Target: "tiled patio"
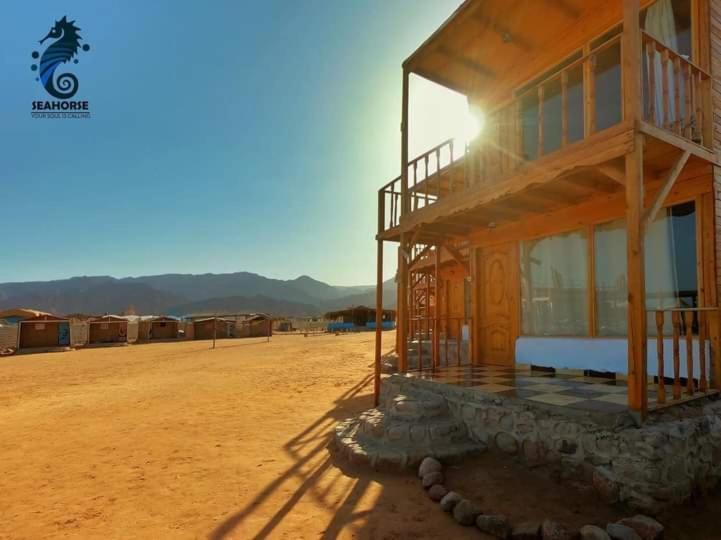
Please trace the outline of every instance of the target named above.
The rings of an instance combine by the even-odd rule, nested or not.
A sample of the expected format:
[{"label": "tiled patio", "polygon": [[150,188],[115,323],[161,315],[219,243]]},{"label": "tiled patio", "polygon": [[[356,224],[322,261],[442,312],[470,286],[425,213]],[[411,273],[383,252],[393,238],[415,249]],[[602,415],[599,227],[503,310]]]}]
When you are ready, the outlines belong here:
[{"label": "tiled patio", "polygon": [[[523,399],[542,404],[593,412],[615,414],[627,410],[627,387],[625,381],[617,378],[595,376],[579,371],[554,372],[533,370],[528,366],[507,367],[489,366],[453,366],[430,370],[410,372],[408,375],[439,383],[472,388],[482,392],[496,394],[500,396]],[[649,385],[648,393],[649,405],[655,404],[656,396],[655,385]]]}]

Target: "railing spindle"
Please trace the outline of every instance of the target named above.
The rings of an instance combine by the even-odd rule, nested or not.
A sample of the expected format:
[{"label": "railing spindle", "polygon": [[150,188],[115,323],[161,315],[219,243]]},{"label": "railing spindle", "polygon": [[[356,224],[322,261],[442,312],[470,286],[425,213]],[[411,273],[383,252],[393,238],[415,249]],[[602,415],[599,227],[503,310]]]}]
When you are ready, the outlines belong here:
[{"label": "railing spindle", "polygon": [[669,129],[671,128],[670,121],[670,104],[669,81],[668,75],[669,73],[669,50],[664,48],[662,52],[661,70],[662,76],[662,108],[663,118],[662,127]]},{"label": "railing spindle", "polygon": [[686,345],[687,382],[686,389],[688,395],[694,395],[693,367],[693,339],[692,335],[693,311],[687,311],[683,313],[685,331]]},{"label": "railing spindle", "polygon": [[702,76],[700,72],[696,72],[695,76],[696,80],[697,88],[697,118],[698,134],[697,139],[700,144],[703,144],[704,140],[704,121],[703,100],[701,96],[701,90],[703,86]]},{"label": "railing spindle", "polygon": [[568,80],[568,72],[564,70],[561,76],[561,117],[562,135],[561,146],[564,147],[568,145],[568,94],[567,90]]},{"label": "railing spindle", "polygon": [[708,388],[706,357],[706,316],[704,311],[698,311],[698,332],[699,354],[700,375],[699,378],[699,388],[701,392],[707,392]]},{"label": "railing spindle", "polygon": [[458,318],[458,333],[456,343],[457,366],[461,366],[461,351],[462,333],[461,320],[462,319]]},{"label": "railing spindle", "polygon": [[648,77],[648,116],[649,120],[653,125],[657,125],[658,121],[656,107],[656,47],[654,42],[649,41],[646,45],[647,55]]},{"label": "railing spindle", "polygon": [[680,347],[679,343],[680,339],[680,319],[679,312],[675,311],[671,312],[673,331],[673,360],[674,374],[673,395],[673,399],[677,400],[681,398],[680,367]]},{"label": "railing spindle", "polygon": [[674,93],[674,131],[679,135],[683,134],[681,124],[682,120],[681,115],[680,87],[681,77],[681,62],[680,57],[676,56],[673,62],[673,71]]},{"label": "railing spindle", "polygon": [[683,73],[685,91],[684,102],[684,121],[683,134],[685,138],[691,139],[693,138],[691,101],[691,76],[691,67],[688,63],[684,68]]},{"label": "railing spindle", "polygon": [[658,371],[657,404],[663,404],[666,402],[665,390],[664,357],[664,312],[659,309],[656,313],[657,343],[657,349]]}]

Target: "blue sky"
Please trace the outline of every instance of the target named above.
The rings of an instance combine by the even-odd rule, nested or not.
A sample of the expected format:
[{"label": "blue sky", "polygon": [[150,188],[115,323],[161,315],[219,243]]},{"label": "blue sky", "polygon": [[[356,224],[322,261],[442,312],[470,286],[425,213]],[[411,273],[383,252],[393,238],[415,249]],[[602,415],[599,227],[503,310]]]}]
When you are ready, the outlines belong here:
[{"label": "blue sky", "polygon": [[[460,4],[460,0],[415,0],[193,1],[115,2],[90,0],[61,3],[47,0],[4,5],[6,24],[0,38],[1,95],[0,104],[0,196],[4,234],[0,256],[0,282],[55,279],[79,275],[142,275],[171,272],[191,273],[249,271],[285,279],[307,274],[333,284],[373,283],[375,276],[376,189],[399,172],[400,63]],[[56,18],[74,18],[91,50],[80,54],[80,64],[59,68],[76,73],[81,87],[75,98],[89,100],[93,117],[89,120],[43,120],[30,118],[31,101],[50,99],[30,70],[31,54]],[[441,114],[424,100],[416,108],[423,136],[414,138],[415,148],[446,137],[433,127]],[[394,274],[394,264],[386,264],[387,276]]]}]

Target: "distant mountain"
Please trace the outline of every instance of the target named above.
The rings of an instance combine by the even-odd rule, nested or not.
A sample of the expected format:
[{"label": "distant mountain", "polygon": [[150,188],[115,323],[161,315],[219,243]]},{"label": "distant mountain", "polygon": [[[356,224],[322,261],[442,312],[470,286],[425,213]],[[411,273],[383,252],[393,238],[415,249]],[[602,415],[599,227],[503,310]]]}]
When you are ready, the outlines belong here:
[{"label": "distant mountain", "polygon": [[180,316],[187,314],[216,314],[251,313],[258,312],[275,314],[294,317],[312,316],[318,314],[318,307],[314,305],[279,300],[262,295],[257,295],[252,297],[234,296],[208,299],[171,307],[167,310],[167,314]]},{"label": "distant mountain", "polygon": [[[60,314],[69,313],[101,314],[122,312],[132,306],[137,313],[144,314],[172,313],[180,315],[194,313],[263,311],[277,315],[300,316],[319,315],[326,311],[362,304],[371,306],[375,304],[375,286],[359,286],[337,287],[304,275],[292,280],[278,280],[247,272],[224,274],[169,274],[116,279],[109,276],[86,276],[54,281],[11,283],[0,284],[0,309],[15,307],[28,307]],[[384,307],[395,307],[395,283],[390,279],[384,286]]]}]

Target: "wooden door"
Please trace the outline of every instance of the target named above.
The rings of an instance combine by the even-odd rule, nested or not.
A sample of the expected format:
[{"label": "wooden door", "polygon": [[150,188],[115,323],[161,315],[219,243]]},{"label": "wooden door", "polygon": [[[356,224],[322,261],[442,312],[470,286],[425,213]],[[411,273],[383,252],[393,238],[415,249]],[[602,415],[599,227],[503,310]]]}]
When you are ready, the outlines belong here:
[{"label": "wooden door", "polygon": [[483,364],[513,365],[515,358],[515,341],[518,334],[519,318],[519,302],[518,255],[516,242],[497,246],[486,247],[481,250],[479,300],[480,316],[480,355],[479,362]]}]

